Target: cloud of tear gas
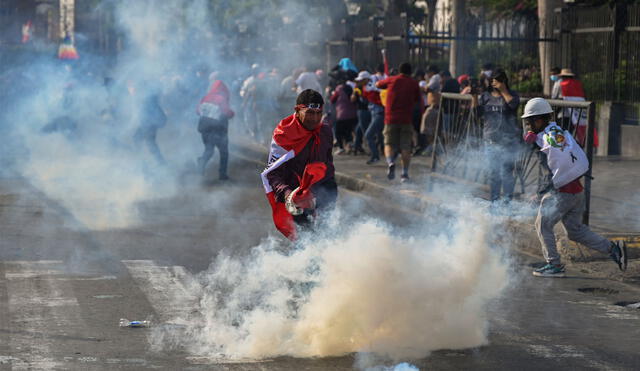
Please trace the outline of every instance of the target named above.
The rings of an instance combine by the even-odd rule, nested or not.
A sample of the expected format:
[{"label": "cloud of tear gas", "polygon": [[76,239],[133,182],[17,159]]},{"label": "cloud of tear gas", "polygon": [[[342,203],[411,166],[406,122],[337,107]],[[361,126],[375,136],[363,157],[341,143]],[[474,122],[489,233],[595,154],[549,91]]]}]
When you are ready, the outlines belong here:
[{"label": "cloud of tear gas", "polygon": [[373,353],[392,360],[415,359],[426,356],[433,350],[475,347],[486,343],[488,327],[486,304],[500,295],[508,280],[506,267],[499,249],[493,247],[489,234],[492,226],[484,213],[469,201],[461,209],[464,213],[457,214],[448,230],[434,230],[407,238],[396,237],[391,229],[372,221],[358,222],[330,238],[308,242],[287,256],[277,252],[271,244],[264,244],[254,249],[252,256],[246,260],[220,256],[205,274],[200,277],[201,284],[196,295],[200,297],[200,305],[195,314],[187,315],[187,323],[192,324],[181,345],[196,354],[217,357],[260,359],[284,355],[300,357],[335,356],[355,352]]},{"label": "cloud of tear gas", "polygon": [[[208,88],[208,73],[216,69],[235,95],[238,85],[235,81],[247,77],[252,63],[259,62],[266,73],[268,66],[279,67],[284,75],[310,57],[303,52],[291,47],[286,54],[268,52],[294,41],[298,44],[323,37],[311,20],[303,35],[272,25],[264,25],[266,6],[247,7],[235,17],[237,34],[219,32],[218,15],[226,12],[225,3],[216,4],[203,0],[158,1],[148,0],[134,1],[104,0],[94,8],[94,12],[112,12],[113,35],[122,38],[116,55],[105,56],[80,47],[93,37],[76,33],[80,60],[70,64],[61,62],[50,56],[23,60],[10,66],[0,77],[0,81],[13,89],[0,95],[12,108],[0,114],[2,134],[7,140],[0,150],[3,164],[10,164],[48,196],[63,204],[83,225],[95,229],[129,226],[138,220],[137,202],[176,194],[176,178],[192,168],[203,147],[197,128],[196,106]],[[166,124],[157,130],[158,152],[150,144],[153,140],[138,130],[149,121],[156,125],[163,120],[156,116],[145,121],[146,105],[156,99],[167,117]],[[310,10],[291,0],[277,5],[284,21],[307,15]],[[240,112],[230,126],[240,125]],[[232,104],[239,104],[234,94]],[[263,49],[262,54],[251,52]]]}]

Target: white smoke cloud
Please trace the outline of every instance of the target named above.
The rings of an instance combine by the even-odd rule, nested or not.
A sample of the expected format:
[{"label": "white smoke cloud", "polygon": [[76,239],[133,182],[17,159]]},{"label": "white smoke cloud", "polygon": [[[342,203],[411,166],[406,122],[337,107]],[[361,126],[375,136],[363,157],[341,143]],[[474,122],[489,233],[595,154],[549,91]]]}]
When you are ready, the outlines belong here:
[{"label": "white smoke cloud", "polygon": [[357,222],[346,232],[333,237],[307,243],[287,256],[277,252],[272,242],[256,247],[248,261],[220,256],[202,277],[198,295],[202,298],[196,316],[188,319],[192,326],[182,344],[193,353],[213,357],[262,359],[279,356],[313,357],[336,356],[354,352],[366,352],[397,360],[415,359],[427,356],[432,350],[468,348],[486,344],[488,326],[485,307],[489,301],[498,297],[508,282],[507,268],[498,249],[492,247],[491,224],[476,204],[465,203],[464,214],[458,215],[449,230],[425,232],[415,237],[404,238],[396,237],[391,229],[373,221]]}]

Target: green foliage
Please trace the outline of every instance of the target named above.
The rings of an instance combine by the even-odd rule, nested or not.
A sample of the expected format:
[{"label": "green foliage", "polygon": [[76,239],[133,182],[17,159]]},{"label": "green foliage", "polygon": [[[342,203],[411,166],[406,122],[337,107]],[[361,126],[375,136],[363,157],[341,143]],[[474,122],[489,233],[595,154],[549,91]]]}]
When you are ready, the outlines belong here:
[{"label": "green foliage", "polygon": [[528,95],[534,95],[541,94],[543,89],[540,73],[536,71],[534,72],[528,77],[524,80],[519,73],[512,74],[510,81],[514,81],[513,82],[510,87],[521,94]]}]

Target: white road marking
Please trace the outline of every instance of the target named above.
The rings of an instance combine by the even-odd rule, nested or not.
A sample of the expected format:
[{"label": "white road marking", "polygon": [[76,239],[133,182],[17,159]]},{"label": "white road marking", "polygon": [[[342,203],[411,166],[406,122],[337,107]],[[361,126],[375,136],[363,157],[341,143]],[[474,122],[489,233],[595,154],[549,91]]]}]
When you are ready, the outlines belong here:
[{"label": "white road marking", "polygon": [[190,276],[186,270],[180,266],[159,266],[154,262],[150,260],[124,260],[123,262],[129,271],[135,282],[145,294],[156,312],[160,317],[160,321],[174,321],[181,318],[196,306],[198,300],[195,294],[194,290],[190,289]]},{"label": "white road marking", "polygon": [[43,334],[60,335],[66,335],[71,327],[83,326],[80,314],[80,309],[77,299],[72,296],[73,290],[68,282],[47,278],[52,275],[58,275],[63,274],[64,268],[61,261],[11,261],[4,263],[9,307],[9,325],[12,331],[10,341],[11,356],[8,361],[11,365],[13,370],[49,370],[63,367],[64,362],[51,358],[52,345],[55,340]]}]

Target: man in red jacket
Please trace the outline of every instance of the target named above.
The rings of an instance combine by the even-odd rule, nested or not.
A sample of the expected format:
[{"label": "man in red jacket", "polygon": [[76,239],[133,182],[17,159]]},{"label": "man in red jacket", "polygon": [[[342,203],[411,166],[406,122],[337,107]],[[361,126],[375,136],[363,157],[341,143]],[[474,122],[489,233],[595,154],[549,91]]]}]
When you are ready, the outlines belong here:
[{"label": "man in red jacket", "polygon": [[395,178],[395,159],[398,152],[400,152],[403,166],[401,180],[403,183],[409,181],[409,170],[413,133],[412,118],[414,106],[422,101],[418,82],[411,77],[412,69],[410,63],[402,63],[399,68],[400,74],[377,82],[376,86],[381,89],[388,89],[385,110],[385,126],[383,131],[385,148],[385,155],[388,165],[387,177],[391,180]]},{"label": "man in red jacket", "polygon": [[311,89],[306,89],[298,95],[294,113],[280,121],[273,134],[267,168],[261,174],[263,185],[272,209],[275,227],[288,238],[295,241],[297,234],[297,227],[312,227],[317,213],[332,207],[337,197],[337,187],[334,177],[334,168],[332,154],[333,136],[331,127],[321,121],[324,102],[321,94]]},{"label": "man in red jacket", "polygon": [[228,162],[228,120],[234,116],[234,112],[229,108],[229,92],[227,87],[221,80],[217,79],[217,72],[213,72],[210,76],[211,86],[206,96],[202,98],[197,108],[197,112],[200,117],[198,125],[198,130],[201,134],[203,143],[206,146],[204,152],[198,160],[199,171],[204,175],[207,163],[213,155],[215,148],[217,147],[220,155],[219,174],[219,180],[228,180],[227,168]]}]

